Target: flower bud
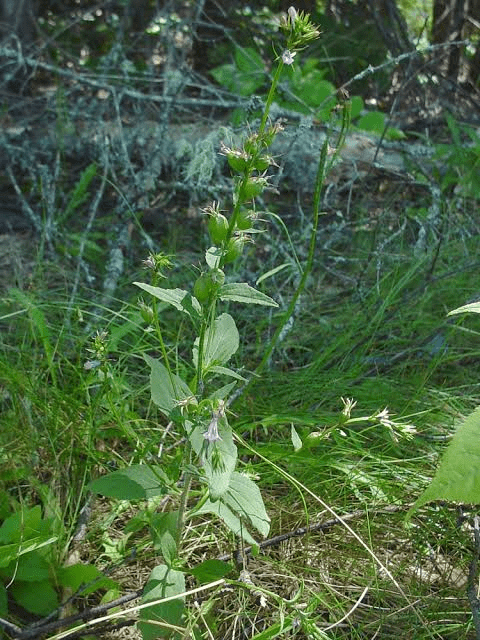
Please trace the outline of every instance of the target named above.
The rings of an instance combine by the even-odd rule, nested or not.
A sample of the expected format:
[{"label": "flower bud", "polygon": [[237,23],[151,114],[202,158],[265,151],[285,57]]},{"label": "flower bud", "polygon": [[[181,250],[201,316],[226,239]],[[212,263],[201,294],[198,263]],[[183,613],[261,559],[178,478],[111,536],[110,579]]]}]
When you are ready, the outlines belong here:
[{"label": "flower bud", "polygon": [[252,199],[260,195],[268,184],[267,180],[263,177],[250,177],[243,186],[240,196],[244,202]]},{"label": "flower bud", "polygon": [[211,217],[208,224],[208,230],[211,238],[214,244],[218,246],[222,244],[225,239],[227,235],[229,224],[227,218],[223,214],[217,213]]}]

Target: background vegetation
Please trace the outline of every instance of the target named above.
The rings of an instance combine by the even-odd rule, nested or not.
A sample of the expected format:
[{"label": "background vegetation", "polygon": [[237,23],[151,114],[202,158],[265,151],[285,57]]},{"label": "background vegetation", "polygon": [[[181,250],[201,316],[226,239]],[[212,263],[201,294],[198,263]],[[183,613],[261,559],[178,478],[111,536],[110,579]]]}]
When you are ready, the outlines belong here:
[{"label": "background vegetation", "polygon": [[[242,441],[241,468],[259,482],[272,520],[271,536],[260,549],[238,554],[239,542],[206,514],[191,523],[185,535],[187,589],[201,585],[194,569],[207,559],[233,562],[232,586],[192,597],[188,604],[193,638],[393,638],[475,638],[478,532],[475,508],[435,503],[425,507],[405,526],[405,513],[428,483],[456,424],[478,404],[478,317],[446,316],[450,310],[478,299],[478,202],[480,198],[479,5],[456,2],[342,1],[301,3],[324,33],[283,75],[273,115],[286,127],[274,151],[278,166],[260,204],[266,229],[235,263],[236,276],[254,285],[260,273],[271,271],[267,283],[281,310],[236,310],[243,349],[236,365],[241,374],[255,369],[297,283],[295,265],[306,257],[313,193],[312,173],[325,132],[338,126],[339,107],[350,94],[353,122],[342,156],[325,183],[313,273],[266,370],[232,406],[231,424]],[[218,149],[254,122],[268,91],[272,59],[278,51],[277,20],[290,3],[182,2],[3,2],[1,6],[0,223],[0,617],[6,638],[72,637],[80,620],[93,620],[89,633],[102,637],[137,637],[135,603],[163,548],[154,535],[155,518],[169,509],[168,499],[157,497],[132,503],[92,495],[87,485],[110,471],[161,460],[166,469],[178,467],[183,443],[151,402],[144,354],[158,355],[134,281],[144,279],[143,259],[160,250],[175,256],[167,286],[184,287],[195,278],[209,240],[202,207],[231,193],[231,175]],[[181,374],[187,368],[190,329],[165,307],[159,317],[168,350]]]}]

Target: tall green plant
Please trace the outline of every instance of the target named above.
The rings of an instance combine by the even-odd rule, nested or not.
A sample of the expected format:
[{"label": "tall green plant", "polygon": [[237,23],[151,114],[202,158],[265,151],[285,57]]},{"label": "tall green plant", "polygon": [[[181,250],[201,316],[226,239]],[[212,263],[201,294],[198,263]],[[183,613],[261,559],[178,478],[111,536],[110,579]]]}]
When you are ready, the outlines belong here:
[{"label": "tall green plant", "polygon": [[[151,524],[155,545],[163,560],[151,573],[144,592],[139,626],[145,639],[183,637],[185,574],[182,550],[183,533],[187,523],[202,514],[213,514],[219,517],[232,532],[250,544],[255,544],[254,533],[267,536],[271,523],[259,488],[251,478],[237,470],[236,437],[230,425],[228,409],[236,384],[249,382],[228,365],[240,346],[239,334],[234,318],[221,307],[226,302],[230,309],[236,303],[278,307],[274,299],[246,283],[226,280],[226,272],[257,234],[255,201],[269,185],[267,171],[274,162],[268,151],[281,126],[269,123],[269,113],[284,66],[292,65],[296,54],[320,34],[307,16],[291,7],[280,25],[286,41],[285,49],[278,58],[258,130],[245,136],[241,146],[221,148],[234,175],[234,185],[229,215],[215,202],[205,209],[212,246],[205,252],[205,266],[189,290],[159,286],[171,261],[163,254],[150,255],[144,264],[151,274],[151,283],[135,282],[136,286],[153,297],[151,307],[142,304],[142,311],[157,339],[159,359],[145,354],[145,361],[150,370],[151,397],[172,428],[181,434],[183,445],[181,467],[168,473],[162,465],[139,465],[116,471],[93,482],[90,489],[106,496],[129,500],[145,499],[170,493],[177,497],[177,510],[167,514],[153,514]],[[171,306],[192,324],[197,335],[191,346],[190,374],[181,376],[171,360],[160,322],[161,308]],[[307,261],[300,275],[300,283],[254,374],[259,374],[273,351],[283,328],[289,320],[312,267],[320,202],[320,192],[327,166],[327,141],[320,155],[314,202],[313,223]],[[212,565],[208,561],[195,569],[195,577],[201,582],[223,578],[233,567],[219,562]]]}]

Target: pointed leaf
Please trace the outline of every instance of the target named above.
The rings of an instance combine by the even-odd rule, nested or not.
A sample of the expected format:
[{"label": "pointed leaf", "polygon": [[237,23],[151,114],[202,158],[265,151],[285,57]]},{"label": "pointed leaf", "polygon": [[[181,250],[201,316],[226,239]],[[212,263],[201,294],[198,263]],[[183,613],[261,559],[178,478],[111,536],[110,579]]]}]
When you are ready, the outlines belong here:
[{"label": "pointed leaf", "polygon": [[292,263],[284,263],[274,268],[263,274],[258,278],[256,282],[257,286],[262,282],[265,280],[282,271],[286,268],[290,268],[292,267]]},{"label": "pointed leaf", "polygon": [[235,379],[243,382],[247,382],[246,378],[245,378],[236,372],[228,368],[220,366],[212,366],[210,369],[211,372],[235,378]]},{"label": "pointed leaf", "polygon": [[40,533],[42,528],[42,515],[40,505],[30,508],[22,508],[17,512],[6,518],[0,527],[0,544],[24,540]]},{"label": "pointed leaf", "polygon": [[201,307],[198,300],[186,291],[178,288],[172,289],[159,288],[145,283],[135,282],[133,284],[162,301],[173,306],[177,309],[187,314],[193,318],[195,318],[201,315]]},{"label": "pointed leaf", "polygon": [[209,559],[199,564],[188,572],[196,578],[202,584],[206,584],[222,578],[232,572],[233,568],[231,564],[215,559]]},{"label": "pointed leaf", "polygon": [[449,312],[447,315],[450,316],[458,314],[467,312],[480,313],[480,302],[473,302],[475,303],[468,304],[455,309]]},{"label": "pointed leaf", "polygon": [[278,305],[273,299],[252,287],[246,283],[231,283],[222,285],[219,291],[219,298],[223,300],[228,300],[250,304],[257,304],[267,306],[279,307]]},{"label": "pointed leaf", "polygon": [[240,515],[243,519],[247,519],[263,536],[267,536],[270,528],[270,518],[266,512],[263,500],[258,486],[249,477],[237,472],[231,474],[230,484],[228,490],[222,499],[231,509]]},{"label": "pointed leaf", "polygon": [[110,578],[104,575],[92,564],[76,564],[56,569],[56,576],[60,584],[64,587],[68,587],[75,592],[82,587],[82,597],[100,589],[113,588],[118,587],[118,583]]},{"label": "pointed leaf", "polygon": [[124,500],[134,500],[147,499],[167,493],[169,489],[169,479],[159,466],[133,465],[125,469],[112,472],[93,481],[89,485],[89,490],[104,496]]},{"label": "pointed leaf", "polygon": [[[239,334],[234,320],[229,314],[225,313],[216,318],[212,327],[207,327],[206,332],[203,364],[205,371],[213,366],[225,364],[238,349],[239,345]],[[198,367],[198,337],[193,350],[193,357],[194,365]]]},{"label": "pointed leaf", "polygon": [[151,376],[150,376],[152,400],[167,417],[173,409],[177,407],[179,401],[183,400],[192,396],[192,392],[186,383],[180,377],[175,374],[170,374],[166,367],[159,361],[145,354],[144,358],[151,368]]},{"label": "pointed leaf", "polygon": [[213,502],[208,499],[207,500],[198,511],[195,511],[195,515],[200,514],[212,513],[221,518],[229,529],[236,535],[242,538],[246,542],[251,545],[256,544],[256,542],[249,532],[245,523],[241,521],[225,503],[220,500]]},{"label": "pointed leaf", "polygon": [[33,582],[48,581],[49,575],[49,564],[41,554],[37,551],[33,551],[29,553],[16,558],[12,564],[7,570],[10,575],[15,576],[15,579],[26,582]]},{"label": "pointed leaf", "polygon": [[[210,394],[209,398],[213,400],[217,399],[221,399],[222,400],[226,398],[230,392],[235,386],[237,382],[231,382],[224,386],[215,390],[215,391]],[[215,371],[216,368],[211,369]]]},{"label": "pointed leaf", "polygon": [[461,503],[480,504],[480,406],[460,424],[442,457],[436,473],[430,484],[420,496],[408,513],[407,518],[421,506],[431,501],[440,500],[452,501]]},{"label": "pointed leaf", "polygon": [[294,449],[296,452],[300,450],[301,449],[303,445],[302,441],[297,432],[293,424],[291,426],[291,438]]}]

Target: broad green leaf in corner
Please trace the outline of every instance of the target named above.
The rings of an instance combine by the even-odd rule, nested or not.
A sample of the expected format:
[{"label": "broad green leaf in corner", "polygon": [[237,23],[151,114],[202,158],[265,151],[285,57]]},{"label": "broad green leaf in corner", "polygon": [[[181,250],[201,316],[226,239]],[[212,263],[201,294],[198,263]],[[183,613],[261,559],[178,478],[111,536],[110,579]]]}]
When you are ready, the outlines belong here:
[{"label": "broad green leaf in corner", "polygon": [[407,520],[420,507],[429,502],[438,500],[455,502],[459,503],[480,504],[480,406],[468,416],[458,427],[451,441],[443,455],[436,473],[430,484],[420,496],[407,514]]},{"label": "broad green leaf in corner", "polygon": [[[228,313],[221,314],[214,322],[213,326],[207,327],[206,332],[204,353],[203,366],[205,370],[213,366],[225,364],[238,349],[239,345],[239,334],[234,319]],[[193,351],[193,362],[196,367],[198,364],[198,338],[196,339]]]},{"label": "broad green leaf in corner", "polygon": [[179,597],[163,603],[161,602],[141,610],[140,615],[141,620],[137,624],[142,634],[143,640],[155,640],[159,638],[178,639],[185,636],[181,633],[173,633],[171,626],[180,626],[183,618],[184,606],[185,578],[183,573],[163,565],[160,565],[154,568],[145,587],[142,599],[142,604],[178,595]]},{"label": "broad green leaf in corner", "polygon": [[221,286],[219,290],[219,298],[223,300],[228,300],[250,304],[256,304],[268,306],[278,307],[278,304],[270,297],[255,289],[246,283],[229,283]]},{"label": "broad green leaf in corner", "polygon": [[448,316],[469,312],[474,313],[480,313],[480,302],[475,302],[460,307],[449,312],[447,315]]},{"label": "broad green leaf in corner", "polygon": [[171,411],[177,407],[179,401],[184,400],[192,396],[192,392],[186,383],[178,376],[172,373],[170,374],[166,367],[159,361],[145,354],[144,357],[146,361],[150,366],[151,370],[150,383],[151,381],[151,396],[153,401],[165,415],[169,415]]}]

